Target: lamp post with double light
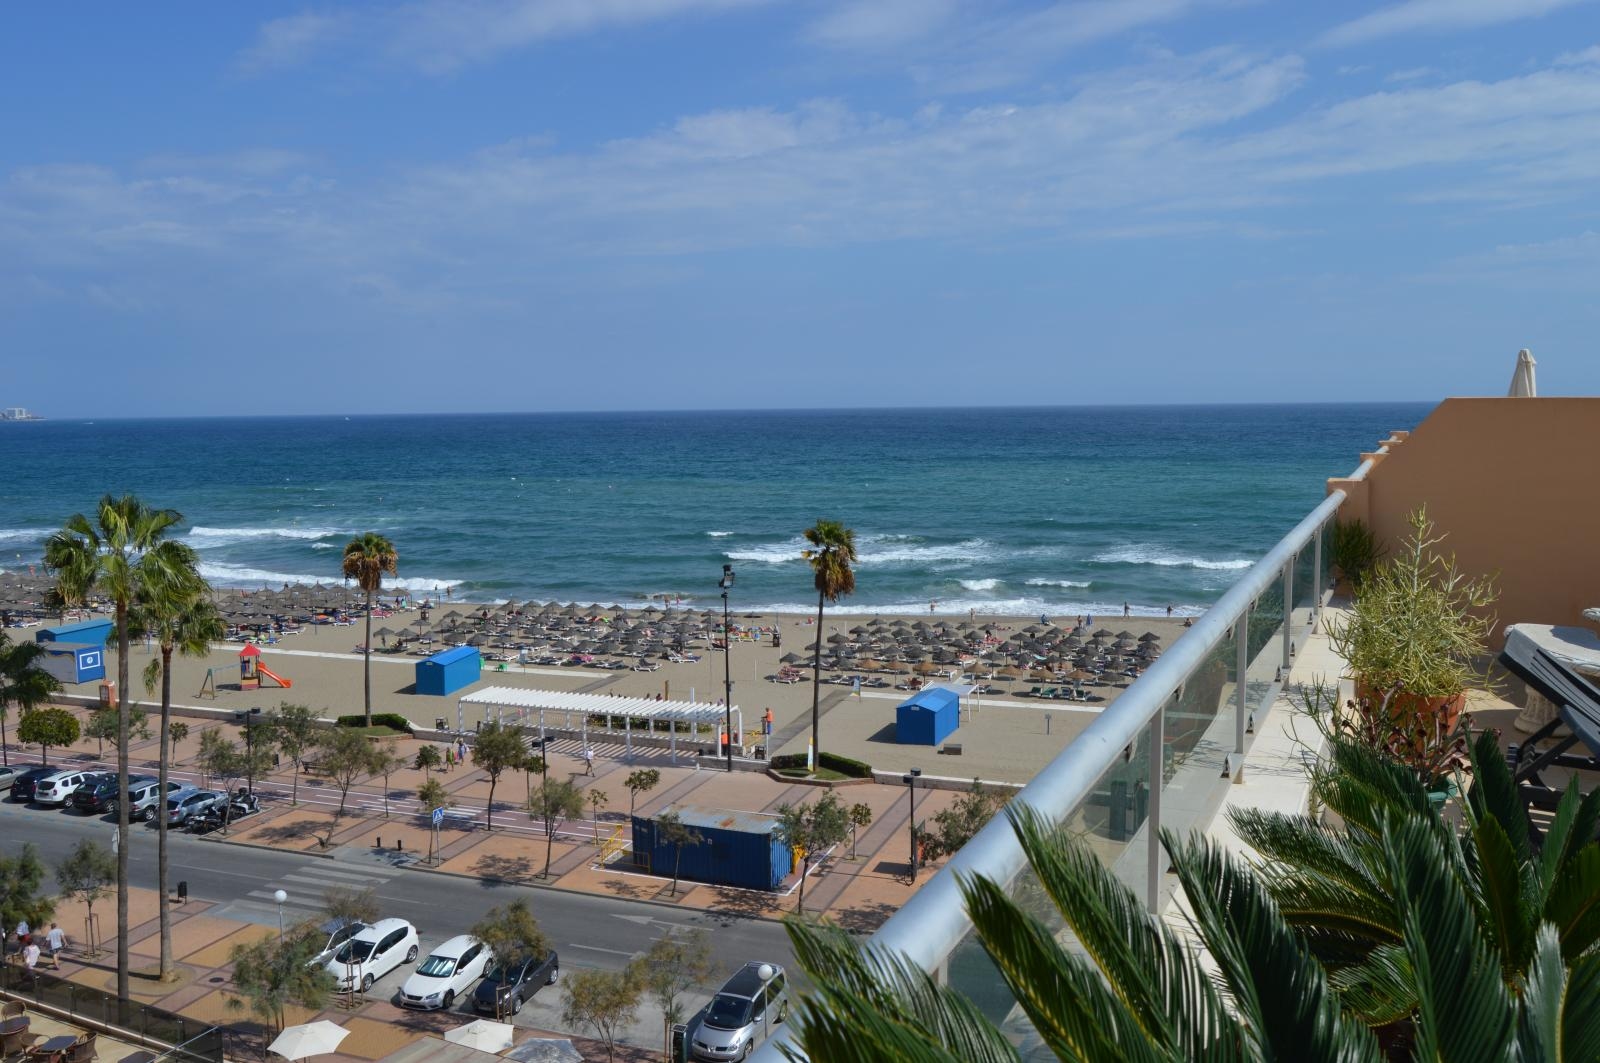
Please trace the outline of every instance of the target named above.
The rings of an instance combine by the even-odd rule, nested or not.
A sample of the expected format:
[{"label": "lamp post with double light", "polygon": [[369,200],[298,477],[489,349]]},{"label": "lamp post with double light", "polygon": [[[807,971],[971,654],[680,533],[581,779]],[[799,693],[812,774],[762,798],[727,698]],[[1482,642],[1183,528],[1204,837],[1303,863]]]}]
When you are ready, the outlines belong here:
[{"label": "lamp post with double light", "polygon": [[903,775],[902,780],[908,788],[910,807],[910,817],[908,826],[910,845],[910,859],[911,877],[914,884],[918,871],[918,858],[915,813],[915,783],[921,774],[921,768],[911,768],[909,774]]},{"label": "lamp post with double light", "polygon": [[730,564],[724,564],[722,577],[719,583],[724,611],[725,690],[725,726],[724,735],[727,771],[732,772],[733,740],[731,728],[731,647],[732,643],[729,604],[729,593],[736,576]]}]

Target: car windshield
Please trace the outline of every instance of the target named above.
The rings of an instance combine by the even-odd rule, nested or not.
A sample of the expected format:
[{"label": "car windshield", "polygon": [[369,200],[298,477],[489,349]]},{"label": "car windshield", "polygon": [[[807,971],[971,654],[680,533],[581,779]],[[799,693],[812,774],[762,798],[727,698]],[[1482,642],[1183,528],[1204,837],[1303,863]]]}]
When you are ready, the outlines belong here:
[{"label": "car windshield", "polygon": [[446,977],[455,973],[457,958],[450,956],[436,955],[428,957],[417,969],[417,974],[428,977]]},{"label": "car windshield", "polygon": [[707,1012],[705,1024],[721,1029],[733,1030],[741,1028],[749,1023],[752,1003],[751,999],[722,995],[718,995],[713,1000]]},{"label": "car windshield", "polygon": [[340,949],[335,958],[337,962],[348,964],[364,962],[371,955],[375,943],[369,940],[353,940],[348,942]]}]

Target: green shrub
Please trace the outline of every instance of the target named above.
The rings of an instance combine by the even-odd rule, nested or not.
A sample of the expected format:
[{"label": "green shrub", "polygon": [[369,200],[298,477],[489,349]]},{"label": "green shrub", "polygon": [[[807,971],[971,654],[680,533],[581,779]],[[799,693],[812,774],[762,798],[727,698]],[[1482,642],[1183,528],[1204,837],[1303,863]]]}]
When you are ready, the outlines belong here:
[{"label": "green shrub", "polygon": [[[851,778],[872,778],[872,767],[859,761],[833,753],[823,752],[818,759],[818,767]],[[781,773],[806,768],[806,758],[805,754],[787,754],[773,757],[769,763],[772,769]]]},{"label": "green shrub", "polygon": [[[398,732],[408,734],[412,733],[412,725],[408,719],[400,714],[391,712],[389,713],[375,713],[372,718],[372,725],[386,727]],[[365,727],[367,722],[364,714],[339,715],[336,722],[339,727]]]}]

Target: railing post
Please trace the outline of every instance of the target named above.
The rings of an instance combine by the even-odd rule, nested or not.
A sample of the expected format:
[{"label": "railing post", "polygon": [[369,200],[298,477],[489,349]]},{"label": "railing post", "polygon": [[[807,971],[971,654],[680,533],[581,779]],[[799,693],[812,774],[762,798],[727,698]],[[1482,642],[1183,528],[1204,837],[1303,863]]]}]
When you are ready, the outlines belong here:
[{"label": "railing post", "polygon": [[[1236,660],[1236,737],[1234,754],[1241,759],[1244,752],[1247,716],[1247,670],[1249,662],[1249,617],[1253,604],[1241,612],[1235,624]],[[1235,775],[1240,766],[1235,765]]]},{"label": "railing post", "polygon": [[1323,526],[1319,526],[1313,537],[1313,557],[1312,576],[1313,584],[1311,626],[1313,631],[1320,617],[1323,589],[1322,554]]},{"label": "railing post", "polygon": [[1283,571],[1283,592],[1284,608],[1282,642],[1282,666],[1286,677],[1291,666],[1293,647],[1292,606],[1293,600],[1293,575],[1298,556],[1298,551],[1286,565]]},{"label": "railing post", "polygon": [[1147,908],[1153,914],[1159,911],[1160,884],[1162,880],[1162,848],[1160,838],[1162,811],[1162,791],[1164,780],[1164,724],[1166,703],[1162,702],[1150,724],[1150,735],[1148,781],[1149,787],[1146,824],[1148,849],[1147,870]]}]

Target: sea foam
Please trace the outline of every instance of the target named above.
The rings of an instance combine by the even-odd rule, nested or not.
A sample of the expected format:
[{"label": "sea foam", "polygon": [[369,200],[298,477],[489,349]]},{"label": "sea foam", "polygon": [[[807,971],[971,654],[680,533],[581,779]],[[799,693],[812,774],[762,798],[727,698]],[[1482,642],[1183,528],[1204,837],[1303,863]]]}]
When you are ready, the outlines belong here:
[{"label": "sea foam", "polygon": [[1092,558],[1095,563],[1115,564],[1150,565],[1164,567],[1182,567],[1205,570],[1237,570],[1249,568],[1255,562],[1250,559],[1210,559],[1185,556],[1163,548],[1145,545],[1133,545],[1102,553]]}]

